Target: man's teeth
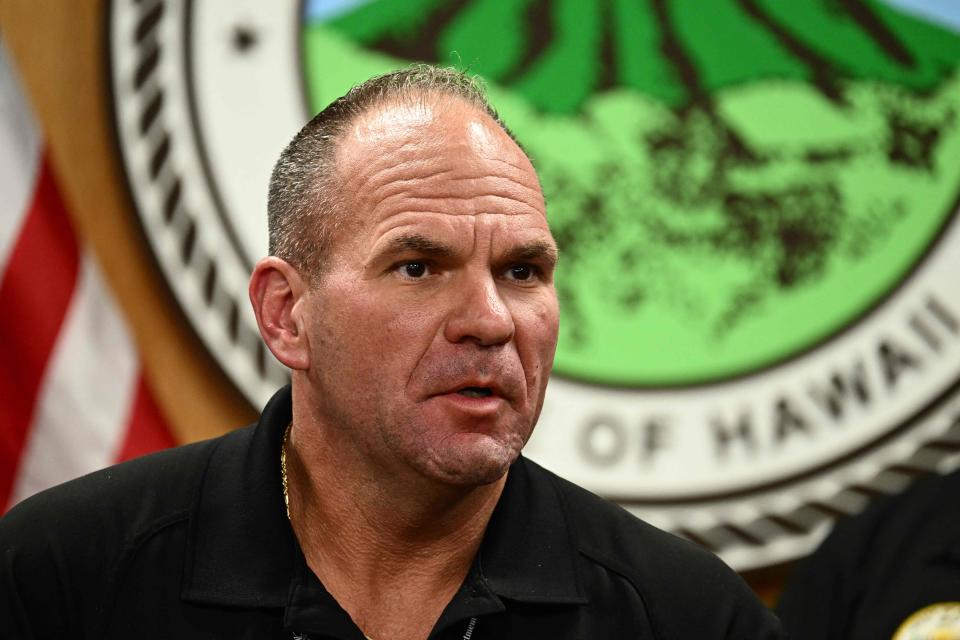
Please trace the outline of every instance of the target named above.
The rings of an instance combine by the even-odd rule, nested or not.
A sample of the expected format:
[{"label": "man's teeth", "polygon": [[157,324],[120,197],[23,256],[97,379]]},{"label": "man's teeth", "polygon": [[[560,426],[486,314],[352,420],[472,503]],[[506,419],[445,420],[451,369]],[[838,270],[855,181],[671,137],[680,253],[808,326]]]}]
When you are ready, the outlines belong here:
[{"label": "man's teeth", "polygon": [[459,390],[458,393],[467,397],[477,398],[490,396],[492,393],[489,388],[473,387],[470,387]]}]

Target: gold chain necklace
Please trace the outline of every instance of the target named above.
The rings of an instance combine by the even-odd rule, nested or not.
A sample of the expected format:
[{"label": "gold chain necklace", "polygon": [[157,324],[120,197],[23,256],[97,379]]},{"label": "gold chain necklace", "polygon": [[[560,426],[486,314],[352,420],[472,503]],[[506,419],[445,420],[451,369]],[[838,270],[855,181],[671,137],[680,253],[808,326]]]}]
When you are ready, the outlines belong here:
[{"label": "gold chain necklace", "polygon": [[[292,425],[292,421],[286,427],[281,445],[280,460],[281,477],[284,503],[286,514],[289,522],[291,520],[289,504],[289,495],[286,456],[286,449]],[[365,640],[373,640],[365,634],[364,634]]]},{"label": "gold chain necklace", "polygon": [[285,430],[281,446],[280,459],[281,476],[284,502],[286,514],[289,522],[291,518],[290,515],[289,500],[288,483],[286,459],[286,448],[292,426],[292,422],[287,425]]}]

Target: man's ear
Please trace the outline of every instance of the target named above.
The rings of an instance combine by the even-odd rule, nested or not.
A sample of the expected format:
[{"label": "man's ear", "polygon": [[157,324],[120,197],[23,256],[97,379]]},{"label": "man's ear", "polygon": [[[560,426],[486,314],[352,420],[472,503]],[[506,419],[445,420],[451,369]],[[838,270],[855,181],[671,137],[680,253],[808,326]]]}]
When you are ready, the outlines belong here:
[{"label": "man's ear", "polygon": [[269,349],[280,362],[294,370],[306,369],[309,365],[309,345],[304,329],[300,312],[302,298],[308,289],[307,284],[296,268],[278,257],[270,256],[260,260],[255,266],[249,284],[249,295],[261,335]]}]

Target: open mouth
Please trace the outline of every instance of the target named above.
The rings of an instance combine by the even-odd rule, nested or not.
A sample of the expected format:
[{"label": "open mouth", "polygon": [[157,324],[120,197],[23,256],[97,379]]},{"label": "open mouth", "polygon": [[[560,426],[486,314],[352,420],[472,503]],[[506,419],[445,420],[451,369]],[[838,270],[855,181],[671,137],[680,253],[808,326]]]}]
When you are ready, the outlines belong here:
[{"label": "open mouth", "polygon": [[493,393],[491,389],[487,387],[466,387],[456,392],[464,397],[478,398],[490,397]]}]

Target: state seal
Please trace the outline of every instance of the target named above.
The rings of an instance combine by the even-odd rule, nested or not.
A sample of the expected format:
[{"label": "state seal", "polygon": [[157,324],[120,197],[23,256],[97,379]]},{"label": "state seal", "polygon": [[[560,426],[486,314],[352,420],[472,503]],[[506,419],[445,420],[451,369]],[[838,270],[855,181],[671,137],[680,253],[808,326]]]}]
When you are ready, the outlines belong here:
[{"label": "state seal", "polygon": [[256,406],[287,378],[262,345],[244,293],[250,268],[266,251],[265,204],[271,164],[307,118],[359,81],[417,61],[458,65],[487,79],[492,102],[526,148],[538,170],[562,257],[556,279],[563,317],[554,375],[528,455],[571,480],[620,503],[656,525],[702,543],[740,570],[782,562],[811,551],[838,515],[856,513],[873,495],[898,491],[918,473],[955,469],[960,461],[960,41],[951,16],[917,12],[908,2],[716,0],[694,6],[680,0],[629,2],[315,1],[283,3],[171,0],[113,1],[109,25],[114,121],[132,197],[157,260],[187,317],[224,371]]}]

